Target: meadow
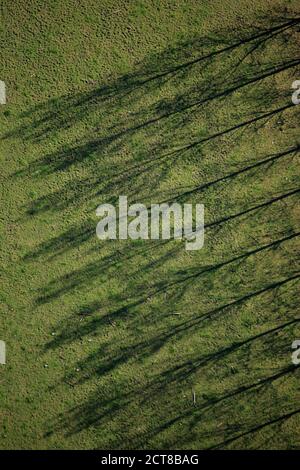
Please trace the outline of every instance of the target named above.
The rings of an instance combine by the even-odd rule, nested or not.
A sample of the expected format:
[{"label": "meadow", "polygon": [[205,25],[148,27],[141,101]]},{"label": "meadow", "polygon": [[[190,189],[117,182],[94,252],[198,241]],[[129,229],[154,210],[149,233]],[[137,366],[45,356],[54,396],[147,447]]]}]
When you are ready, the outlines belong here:
[{"label": "meadow", "polygon": [[[7,343],[7,363],[0,366],[0,449],[300,449],[299,368],[291,362],[292,342],[299,337],[299,106],[292,104],[292,83],[300,78],[299,34],[300,30],[300,5],[296,0],[100,0],[45,0],[1,0],[1,38],[0,77],[7,87],[7,103],[0,106],[0,177],[1,199],[0,258],[0,339]],[[116,204],[120,195],[127,195],[129,203],[196,203],[205,205],[205,241],[202,250],[187,251],[181,240],[99,240],[96,236],[96,207],[104,203]]]}]

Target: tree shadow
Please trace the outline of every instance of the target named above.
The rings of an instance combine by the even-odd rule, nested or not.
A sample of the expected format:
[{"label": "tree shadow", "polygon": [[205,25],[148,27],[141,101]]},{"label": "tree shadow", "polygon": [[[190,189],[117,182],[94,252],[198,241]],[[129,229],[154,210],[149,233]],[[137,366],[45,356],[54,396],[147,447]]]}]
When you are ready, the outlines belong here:
[{"label": "tree shadow", "polygon": [[[24,205],[22,223],[48,215],[60,217],[68,212],[80,214],[63,231],[24,253],[25,263],[48,263],[58,268],[60,259],[69,260],[80,247],[81,256],[37,291],[33,307],[44,312],[64,304],[65,314],[58,324],[55,337],[46,345],[43,354],[62,354],[69,347],[83,345],[82,356],[68,367],[61,381],[52,387],[65,391],[83,390],[84,403],[78,402],[48,426],[46,436],[60,431],[70,435],[96,429],[100,448],[209,448],[251,446],[250,437],[269,427],[275,435],[279,425],[299,414],[295,402],[297,369],[290,365],[290,346],[296,334],[299,319],[296,315],[299,274],[297,255],[299,228],[296,221],[299,184],[297,169],[299,142],[293,122],[299,121],[299,108],[292,105],[290,85],[300,66],[296,37],[300,23],[299,17],[280,13],[274,18],[263,18],[239,31],[238,38],[230,31],[223,31],[179,44],[137,65],[136,70],[107,84],[88,86],[85,92],[59,97],[37,106],[22,116],[24,124],[2,138],[28,139],[41,155],[11,177],[16,178],[59,179],[59,184]],[[126,194],[131,202],[204,202],[206,209],[205,247],[197,253],[187,254],[183,242],[164,240],[99,242],[95,235],[96,218],[91,216],[100,202],[115,203],[121,194]],[[192,399],[191,390],[196,391],[196,404]]]}]

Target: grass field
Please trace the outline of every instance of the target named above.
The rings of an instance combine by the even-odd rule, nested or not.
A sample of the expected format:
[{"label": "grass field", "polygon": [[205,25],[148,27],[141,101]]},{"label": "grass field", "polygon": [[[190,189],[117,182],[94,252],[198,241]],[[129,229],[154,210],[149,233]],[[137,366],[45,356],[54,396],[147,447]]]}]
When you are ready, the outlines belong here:
[{"label": "grass field", "polygon": [[[0,449],[300,449],[299,368],[291,363],[292,342],[299,337],[299,107],[291,104],[292,82],[300,78],[299,32],[300,28],[300,6],[297,0],[85,0],[1,0],[0,77],[7,85],[7,105],[0,105],[1,246],[0,339],[7,343],[7,364],[0,366]],[[123,193],[132,202],[176,202],[205,203],[205,248],[188,252],[179,240],[99,240],[96,236],[96,207],[103,202],[115,203]]]}]

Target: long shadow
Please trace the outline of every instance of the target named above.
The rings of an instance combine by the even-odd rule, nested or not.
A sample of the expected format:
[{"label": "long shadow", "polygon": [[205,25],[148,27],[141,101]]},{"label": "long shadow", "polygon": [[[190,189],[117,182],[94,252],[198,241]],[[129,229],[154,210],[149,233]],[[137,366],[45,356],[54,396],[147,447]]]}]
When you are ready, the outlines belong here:
[{"label": "long shadow", "polygon": [[[70,389],[83,391],[84,403],[78,402],[47,427],[47,433],[64,432],[69,435],[96,428],[101,448],[175,448],[199,445],[203,448],[224,447],[295,415],[295,368],[290,365],[290,347],[299,323],[296,313],[299,284],[297,202],[300,193],[296,159],[299,153],[299,139],[291,124],[299,119],[299,108],[291,104],[290,84],[300,65],[296,36],[300,19],[280,15],[259,20],[256,26],[243,27],[236,38],[231,31],[222,31],[182,43],[137,65],[133,72],[105,84],[88,84],[85,91],[43,102],[20,117],[24,123],[2,139],[15,137],[29,140],[40,157],[17,171],[11,178],[48,178],[59,183],[50,191],[41,192],[25,204],[20,224],[41,220],[45,213],[73,221],[62,224],[60,233],[43,240],[24,254],[22,261],[38,267],[46,260],[53,271],[47,283],[41,282],[32,303],[32,310],[53,315],[59,305],[64,307],[55,335],[42,352],[46,355],[62,353],[80,341],[86,347],[76,361],[68,364],[59,382],[52,385],[67,395]],[[205,247],[198,252],[186,253],[183,242],[171,240],[100,242],[95,235],[94,209],[103,201],[115,203],[120,194],[127,194],[131,202],[203,202],[206,207]],[[188,397],[195,388],[200,398],[195,404]],[[79,214],[76,219],[62,217],[74,213]]]}]

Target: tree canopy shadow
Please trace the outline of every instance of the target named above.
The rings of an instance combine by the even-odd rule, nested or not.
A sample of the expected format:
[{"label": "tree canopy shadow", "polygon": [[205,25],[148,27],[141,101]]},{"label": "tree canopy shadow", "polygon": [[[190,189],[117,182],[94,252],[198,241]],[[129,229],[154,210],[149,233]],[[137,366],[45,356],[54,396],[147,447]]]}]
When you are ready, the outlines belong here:
[{"label": "tree canopy shadow", "polygon": [[[67,214],[76,214],[60,233],[46,239],[24,254],[23,263],[49,263],[57,273],[36,292],[33,308],[53,312],[62,304],[66,313],[59,320],[56,333],[43,350],[44,355],[63,354],[74,346],[83,345],[82,355],[68,366],[60,382],[52,386],[68,393],[83,389],[84,403],[79,402],[47,426],[46,435],[63,432],[69,435],[97,430],[100,448],[198,448],[251,447],[253,442],[267,443],[284,423],[300,418],[296,401],[298,369],[290,364],[290,347],[299,327],[298,305],[299,265],[299,227],[297,223],[299,193],[298,136],[299,108],[291,103],[291,84],[300,67],[298,35],[300,19],[298,15],[279,12],[275,17],[262,18],[237,33],[223,30],[185,42],[148,58],[131,73],[104,84],[89,84],[86,91],[56,98],[40,104],[22,115],[23,124],[1,139],[19,138],[29,140],[40,155],[14,174],[11,178],[47,178],[51,189],[25,204],[21,224],[46,216],[57,220]],[[205,204],[206,231],[204,249],[187,254],[183,242],[171,240],[98,241],[95,234],[95,208],[102,202],[115,203],[125,193],[131,202],[188,202]],[[66,262],[61,270],[60,259]]]}]

